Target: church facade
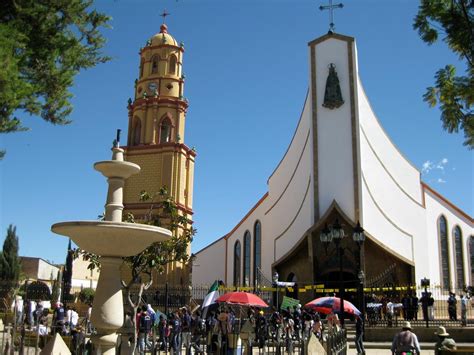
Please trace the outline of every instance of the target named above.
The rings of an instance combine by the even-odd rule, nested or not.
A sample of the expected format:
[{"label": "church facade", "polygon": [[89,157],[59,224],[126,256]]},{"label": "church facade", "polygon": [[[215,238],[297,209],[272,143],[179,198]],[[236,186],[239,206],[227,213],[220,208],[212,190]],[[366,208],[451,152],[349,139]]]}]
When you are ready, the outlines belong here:
[{"label": "church facade", "polygon": [[[135,175],[126,180],[123,194],[124,214],[132,213],[136,219],[142,219],[156,201],[140,201],[140,194],[143,190],[154,196],[164,187],[175,202],[180,216],[186,216],[192,225],[192,216],[194,168],[196,152],[185,145],[185,125],[188,102],[184,95],[185,76],[183,70],[184,45],[177,42],[168,32],[168,27],[164,23],[157,34],[152,37],[140,51],[139,74],[135,84],[135,97],[129,100],[128,108],[129,112],[127,146],[123,147],[125,151],[126,160],[138,164],[141,168],[140,174]],[[169,263],[163,275],[154,275],[155,283],[169,282],[173,284],[188,284],[189,268],[179,262]]]},{"label": "church facade", "polygon": [[[271,282],[273,273],[277,272],[281,281],[295,282],[300,286],[319,284],[338,287],[340,271],[338,251],[334,243],[326,247],[320,240],[321,231],[338,223],[347,235],[340,243],[344,249],[342,273],[346,287],[357,286],[359,270],[364,270],[366,286],[403,285],[419,283],[422,278],[431,279],[431,285],[448,289],[474,285],[474,242],[473,219],[421,180],[419,170],[408,161],[392,142],[382,127],[371,107],[358,75],[357,50],[354,38],[333,33],[329,33],[309,43],[309,88],[297,127],[288,149],[268,180],[268,191],[229,233],[197,252],[192,275],[193,284],[210,284],[216,280],[223,280],[227,286],[256,286],[266,280]],[[351,237],[358,221],[365,231],[366,239],[361,248]]]}]

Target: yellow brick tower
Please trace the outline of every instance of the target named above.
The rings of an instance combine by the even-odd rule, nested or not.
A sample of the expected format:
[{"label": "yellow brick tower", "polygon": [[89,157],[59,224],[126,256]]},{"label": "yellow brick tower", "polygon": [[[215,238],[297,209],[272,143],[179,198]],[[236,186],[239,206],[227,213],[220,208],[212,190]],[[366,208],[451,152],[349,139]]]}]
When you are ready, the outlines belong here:
[{"label": "yellow brick tower", "polygon": [[[124,189],[124,213],[131,212],[138,219],[149,210],[150,203],[139,202],[139,193],[144,190],[152,194],[158,192],[161,187],[166,186],[169,193],[174,199],[181,213],[192,220],[193,177],[196,152],[185,145],[185,121],[188,103],[183,95],[184,79],[182,68],[184,45],[179,43],[168,33],[167,26],[163,23],[158,34],[154,35],[140,51],[139,79],[135,83],[135,99],[129,101],[129,117],[127,147],[125,147],[126,160],[141,165],[141,173],[127,179]],[[163,275],[156,275],[154,280],[158,283],[167,281],[176,284],[186,284],[189,280],[189,269],[178,263],[171,263]]]}]

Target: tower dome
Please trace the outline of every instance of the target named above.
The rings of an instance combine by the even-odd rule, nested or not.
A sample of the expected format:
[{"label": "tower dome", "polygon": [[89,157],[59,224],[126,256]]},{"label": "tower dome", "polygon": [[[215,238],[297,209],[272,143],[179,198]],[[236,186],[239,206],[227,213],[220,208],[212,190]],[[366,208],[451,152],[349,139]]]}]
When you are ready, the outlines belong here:
[{"label": "tower dome", "polygon": [[178,46],[178,44],[176,40],[168,33],[168,29],[166,24],[162,24],[160,27],[160,32],[154,35],[151,39],[151,45],[154,46],[165,45],[169,45]]}]

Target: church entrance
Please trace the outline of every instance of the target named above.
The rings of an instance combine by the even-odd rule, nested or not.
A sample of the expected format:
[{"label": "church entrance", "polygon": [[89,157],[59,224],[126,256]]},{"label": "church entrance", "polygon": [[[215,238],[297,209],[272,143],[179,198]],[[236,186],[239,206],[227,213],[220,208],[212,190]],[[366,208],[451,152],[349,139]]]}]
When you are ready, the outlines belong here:
[{"label": "church entrance", "polygon": [[[359,294],[360,287],[359,289],[360,282],[357,278],[356,274],[352,272],[347,270],[343,270],[342,275],[342,286],[344,293],[343,298],[349,301],[359,308],[360,299]],[[332,296],[341,297],[341,287],[340,272],[337,270],[332,270],[321,275],[316,279],[316,283],[324,285],[324,289],[329,290],[335,290],[332,292],[326,292],[323,296]]]}]

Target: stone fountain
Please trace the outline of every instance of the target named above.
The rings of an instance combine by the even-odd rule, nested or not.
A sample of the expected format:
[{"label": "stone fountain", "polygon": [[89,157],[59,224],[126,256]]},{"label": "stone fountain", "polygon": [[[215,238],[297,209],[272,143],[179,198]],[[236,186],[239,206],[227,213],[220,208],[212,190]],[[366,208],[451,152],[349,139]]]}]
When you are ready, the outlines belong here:
[{"label": "stone fountain", "polygon": [[141,252],[153,243],[163,241],[171,237],[171,231],[163,228],[142,224],[122,222],[123,202],[123,188],[125,180],[132,175],[139,173],[140,167],[136,164],[124,161],[123,156],[124,150],[119,147],[120,131],[119,129],[112,150],[112,160],[94,163],[94,168],[103,174],[107,179],[109,184],[105,209],[105,221],[73,221],[54,224],[51,229],[55,233],[69,237],[82,249],[100,256],[101,269],[93,304],[91,319],[92,323],[97,330],[97,334],[92,340],[98,354],[115,354],[115,347],[117,340],[117,330],[122,327],[124,319],[124,312],[120,269],[123,257],[132,256]]}]

